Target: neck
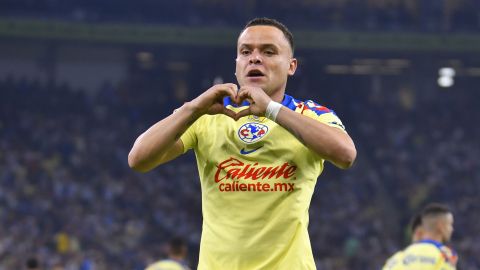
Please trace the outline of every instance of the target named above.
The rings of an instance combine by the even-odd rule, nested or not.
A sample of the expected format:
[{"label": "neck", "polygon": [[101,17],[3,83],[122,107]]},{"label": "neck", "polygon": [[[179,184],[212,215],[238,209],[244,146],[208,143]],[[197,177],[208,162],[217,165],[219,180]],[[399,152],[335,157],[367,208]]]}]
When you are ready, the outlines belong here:
[{"label": "neck", "polygon": [[283,90],[276,91],[271,95],[270,96],[271,99],[276,102],[281,103],[282,103],[285,93],[285,92],[284,88]]},{"label": "neck", "polygon": [[174,255],[172,254],[168,257],[171,259],[177,261],[181,261],[185,258],[184,257],[183,255]]},{"label": "neck", "polygon": [[429,232],[425,232],[421,240],[433,240],[438,242],[443,243],[442,238],[439,234]]}]

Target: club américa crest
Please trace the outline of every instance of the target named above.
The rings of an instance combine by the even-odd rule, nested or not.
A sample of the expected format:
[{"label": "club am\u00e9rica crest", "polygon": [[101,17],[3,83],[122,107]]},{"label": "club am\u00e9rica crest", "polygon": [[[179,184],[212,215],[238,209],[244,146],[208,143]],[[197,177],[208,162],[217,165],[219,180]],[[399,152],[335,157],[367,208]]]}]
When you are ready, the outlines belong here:
[{"label": "club am\u00e9rica crest", "polygon": [[268,126],[267,126],[263,124],[253,122],[249,122],[241,126],[238,131],[238,135],[241,140],[246,143],[249,144],[255,143],[265,136],[268,132]]}]

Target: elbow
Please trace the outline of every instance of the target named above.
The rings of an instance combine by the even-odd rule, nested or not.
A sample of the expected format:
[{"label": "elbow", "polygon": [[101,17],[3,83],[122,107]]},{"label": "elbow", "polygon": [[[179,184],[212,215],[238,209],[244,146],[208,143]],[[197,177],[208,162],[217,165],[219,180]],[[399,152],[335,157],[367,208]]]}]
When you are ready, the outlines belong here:
[{"label": "elbow", "polygon": [[150,171],[144,166],[142,166],[142,163],[136,152],[132,149],[128,155],[128,163],[129,167],[135,171],[140,173],[144,173]]},{"label": "elbow", "polygon": [[352,146],[346,147],[342,150],[340,156],[339,154],[337,162],[335,162],[338,167],[342,169],[348,169],[353,166],[355,160],[357,155],[356,147],[353,144]]}]

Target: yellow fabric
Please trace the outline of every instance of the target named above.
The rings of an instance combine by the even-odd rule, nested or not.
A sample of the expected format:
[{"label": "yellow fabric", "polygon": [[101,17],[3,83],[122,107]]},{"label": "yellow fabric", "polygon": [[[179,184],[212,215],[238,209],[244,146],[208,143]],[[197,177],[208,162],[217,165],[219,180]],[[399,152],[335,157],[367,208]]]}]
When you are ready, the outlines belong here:
[{"label": "yellow fabric", "polygon": [[57,252],[62,253],[66,253],[69,251],[70,247],[70,240],[69,235],[63,232],[59,232],[61,233],[57,233],[55,239],[56,237],[56,246]]},{"label": "yellow fabric", "polygon": [[177,262],[173,260],[164,260],[157,262],[147,267],[145,270],[188,270],[188,268]]},{"label": "yellow fabric", "polygon": [[[198,270],[233,270],[266,269],[287,270],[316,269],[307,229],[309,220],[308,209],[317,179],[323,169],[323,160],[298,141],[291,133],[271,120],[261,117],[247,116],[236,121],[224,115],[205,115],[196,121],[181,137],[185,151],[193,148],[196,155],[202,190],[203,227]],[[283,105],[328,125],[344,130],[341,122],[333,112],[310,101],[305,103],[286,96]],[[226,107],[239,112],[246,107],[236,108],[229,105]]]},{"label": "yellow fabric", "polygon": [[398,251],[388,259],[382,269],[383,270],[402,270],[403,268],[402,262],[403,258],[403,251]]},{"label": "yellow fabric", "polygon": [[449,248],[441,244],[437,246],[431,243],[422,242],[418,242],[411,245],[404,250],[395,254],[392,258],[388,260],[383,270],[456,270],[457,255]]}]

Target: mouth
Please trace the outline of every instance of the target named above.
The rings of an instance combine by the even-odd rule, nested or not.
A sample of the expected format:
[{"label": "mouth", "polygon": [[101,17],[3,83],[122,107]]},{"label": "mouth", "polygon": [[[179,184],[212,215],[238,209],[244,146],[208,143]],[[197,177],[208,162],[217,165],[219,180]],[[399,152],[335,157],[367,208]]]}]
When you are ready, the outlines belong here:
[{"label": "mouth", "polygon": [[247,77],[250,78],[258,78],[265,77],[265,75],[261,71],[257,69],[252,69],[254,70],[250,70],[247,74]]}]

